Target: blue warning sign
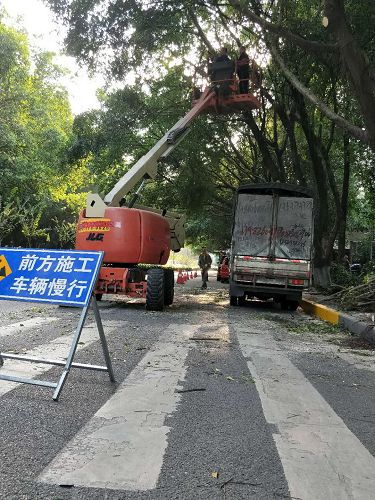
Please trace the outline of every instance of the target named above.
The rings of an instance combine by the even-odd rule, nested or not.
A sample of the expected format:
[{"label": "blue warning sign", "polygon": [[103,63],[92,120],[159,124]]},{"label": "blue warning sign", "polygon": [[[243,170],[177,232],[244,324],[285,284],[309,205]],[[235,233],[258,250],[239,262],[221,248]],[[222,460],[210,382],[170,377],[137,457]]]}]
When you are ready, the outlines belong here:
[{"label": "blue warning sign", "polygon": [[52,250],[8,248],[0,248],[0,299],[5,299],[70,305],[78,307],[85,307],[89,301],[98,276],[103,257],[103,252],[90,252],[70,250]]}]

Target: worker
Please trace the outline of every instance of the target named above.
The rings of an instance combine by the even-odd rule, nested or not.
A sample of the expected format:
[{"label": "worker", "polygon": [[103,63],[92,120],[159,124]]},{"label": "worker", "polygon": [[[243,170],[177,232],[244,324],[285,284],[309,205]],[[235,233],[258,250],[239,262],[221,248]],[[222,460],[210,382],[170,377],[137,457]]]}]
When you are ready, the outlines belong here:
[{"label": "worker", "polygon": [[212,65],[211,78],[215,86],[214,88],[217,96],[225,96],[229,95],[231,91],[230,86],[233,80],[234,68],[234,62],[229,58],[228,53],[228,49],[225,47],[221,47],[219,55],[216,56]]},{"label": "worker", "polygon": [[250,64],[249,57],[244,46],[241,46],[239,50],[240,51],[239,56],[236,62],[236,71],[239,81],[239,94],[248,94],[249,88]]},{"label": "worker", "polygon": [[220,50],[219,55],[217,55],[214,59],[214,63],[219,62],[227,62],[231,61],[228,54],[228,50],[226,47],[222,47]]},{"label": "worker", "polygon": [[207,287],[208,275],[208,270],[210,269],[212,262],[211,256],[209,254],[206,248],[203,248],[201,253],[199,256],[198,264],[201,270],[202,282],[202,289],[206,289]]},{"label": "worker", "polygon": [[207,70],[207,75],[208,77],[212,82],[213,78],[213,67],[214,58],[215,58],[213,53],[210,50],[207,54],[206,60]]}]

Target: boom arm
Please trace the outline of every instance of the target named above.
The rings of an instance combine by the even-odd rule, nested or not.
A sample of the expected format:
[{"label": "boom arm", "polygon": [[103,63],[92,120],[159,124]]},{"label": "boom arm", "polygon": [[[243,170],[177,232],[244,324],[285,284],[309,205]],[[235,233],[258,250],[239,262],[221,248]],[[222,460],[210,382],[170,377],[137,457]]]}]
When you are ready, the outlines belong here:
[{"label": "boom arm", "polygon": [[88,195],[86,211],[86,217],[103,217],[106,206],[119,206],[122,198],[127,194],[142,180],[150,178],[153,179],[157,176],[157,170],[158,162],[169,155],[190,130],[188,127],[191,123],[205,108],[212,95],[213,89],[208,87],[193,108],[182,118],[155,144],[151,150],[138,160],[132,168],[120,179],[109,193],[105,196],[104,203],[98,194],[92,194]]}]

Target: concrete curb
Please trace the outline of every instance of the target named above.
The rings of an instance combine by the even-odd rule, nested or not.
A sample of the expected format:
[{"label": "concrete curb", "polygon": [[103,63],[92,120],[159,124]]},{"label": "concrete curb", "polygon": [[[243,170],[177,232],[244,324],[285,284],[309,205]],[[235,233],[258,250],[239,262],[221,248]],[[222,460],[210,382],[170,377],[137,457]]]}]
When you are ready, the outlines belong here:
[{"label": "concrete curb", "polygon": [[317,317],[323,320],[339,326],[349,331],[354,334],[373,342],[375,342],[375,325],[363,322],[355,318],[330,308],[306,299],[302,299],[300,306],[306,313]]}]

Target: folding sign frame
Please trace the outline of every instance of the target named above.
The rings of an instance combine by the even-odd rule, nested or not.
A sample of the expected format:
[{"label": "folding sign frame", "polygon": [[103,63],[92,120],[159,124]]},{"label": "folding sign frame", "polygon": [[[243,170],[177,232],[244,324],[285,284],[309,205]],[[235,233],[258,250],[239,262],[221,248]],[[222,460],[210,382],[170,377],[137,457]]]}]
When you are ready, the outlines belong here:
[{"label": "folding sign frame", "polygon": [[[77,325],[66,361],[55,360],[51,359],[42,359],[31,356],[0,352],[0,369],[4,364],[4,359],[11,359],[63,367],[63,371],[58,381],[54,382],[16,376],[4,373],[0,370],[0,380],[36,385],[54,389],[53,400],[57,402],[69,374],[71,368],[77,368],[104,372],[108,372],[109,377],[111,382],[115,382],[115,378],[105,335],[96,299],[92,292],[93,287],[96,281],[102,259],[102,252],[92,252],[88,254],[99,254],[98,264],[93,271],[91,283],[89,285],[87,291],[89,295],[84,305]],[[104,356],[106,366],[78,363],[73,361],[80,339],[83,328],[89,311],[90,305],[92,306]],[[63,254],[74,255],[73,251],[67,252],[60,251],[59,254]],[[37,249],[34,253],[39,254]],[[59,301],[63,303],[69,301]]]}]

